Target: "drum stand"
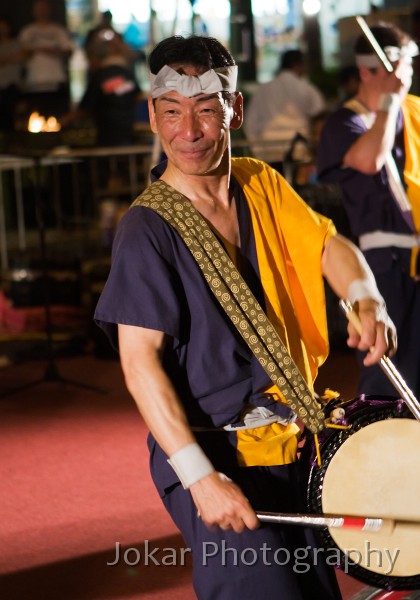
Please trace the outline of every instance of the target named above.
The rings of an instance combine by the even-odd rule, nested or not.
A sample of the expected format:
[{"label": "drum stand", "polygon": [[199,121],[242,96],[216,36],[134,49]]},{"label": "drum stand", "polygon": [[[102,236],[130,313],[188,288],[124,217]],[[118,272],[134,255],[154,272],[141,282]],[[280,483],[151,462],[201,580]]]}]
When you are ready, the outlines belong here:
[{"label": "drum stand", "polygon": [[45,234],[45,218],[44,203],[41,197],[40,182],[40,177],[41,159],[38,155],[35,159],[35,170],[34,196],[36,215],[36,219],[39,237],[39,241],[41,265],[41,271],[44,300],[45,322],[46,347],[47,351],[47,366],[42,377],[37,380],[18,386],[0,394],[1,398],[26,390],[46,382],[58,382],[64,384],[69,384],[84,389],[103,394],[107,393],[106,389],[63,377],[60,373],[55,360],[53,342],[53,326],[51,314],[50,287],[48,277],[47,252]]}]

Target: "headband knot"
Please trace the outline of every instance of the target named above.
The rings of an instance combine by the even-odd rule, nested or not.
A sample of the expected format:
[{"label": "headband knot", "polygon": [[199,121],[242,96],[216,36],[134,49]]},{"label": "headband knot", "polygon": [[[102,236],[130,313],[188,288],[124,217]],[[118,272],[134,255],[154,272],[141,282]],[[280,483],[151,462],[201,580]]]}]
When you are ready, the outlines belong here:
[{"label": "headband knot", "polygon": [[170,91],[175,91],[186,97],[190,97],[202,93],[215,93],[221,91],[225,91],[232,92],[236,91],[237,73],[237,66],[231,66],[211,69],[200,75],[194,76],[181,74],[166,64],[156,75],[150,76],[152,98],[156,98]]},{"label": "headband knot", "polygon": [[[416,43],[412,39],[407,44],[401,47],[395,46],[386,46],[382,49],[390,62],[397,62],[402,59],[404,59],[411,63],[413,57],[417,56],[419,53],[419,49]],[[357,66],[363,66],[369,68],[377,68],[382,64],[378,57],[374,53],[368,54],[356,54],[355,58]]]}]

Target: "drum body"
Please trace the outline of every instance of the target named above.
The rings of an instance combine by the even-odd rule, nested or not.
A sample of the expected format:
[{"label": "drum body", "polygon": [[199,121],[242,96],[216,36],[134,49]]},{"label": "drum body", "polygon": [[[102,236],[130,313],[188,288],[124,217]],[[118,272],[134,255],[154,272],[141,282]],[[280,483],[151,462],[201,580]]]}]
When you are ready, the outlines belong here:
[{"label": "drum body", "polygon": [[340,568],[354,577],[373,586],[385,589],[405,590],[420,589],[420,422],[414,419],[403,402],[389,397],[361,397],[341,405],[346,411],[344,423],[351,427],[345,430],[325,429],[319,436],[322,465],[317,465],[313,440],[308,439],[302,452],[301,459],[309,462],[309,476],[307,492],[308,512],[328,514],[386,518],[396,521],[393,530],[374,532],[335,528],[321,530],[322,543],[325,549],[335,549],[339,555]]}]

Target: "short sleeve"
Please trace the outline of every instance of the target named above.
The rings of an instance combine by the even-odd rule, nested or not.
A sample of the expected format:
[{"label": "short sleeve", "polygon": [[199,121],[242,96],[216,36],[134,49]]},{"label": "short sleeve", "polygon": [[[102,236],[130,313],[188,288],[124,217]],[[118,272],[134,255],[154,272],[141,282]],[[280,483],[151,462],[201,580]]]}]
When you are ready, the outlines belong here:
[{"label": "short sleeve", "polygon": [[317,168],[320,181],[324,182],[339,183],[343,177],[347,177],[347,173],[343,171],[342,164],[344,156],[350,147],[362,134],[366,132],[366,128],[360,116],[346,108],[342,108],[329,116],[322,130],[320,142],[317,152]]},{"label": "short sleeve", "polygon": [[181,321],[185,317],[186,303],[182,301],[184,295],[182,285],[174,265],[174,249],[173,236],[177,234],[156,214],[150,209],[137,206],[129,209],[121,221],[114,241],[110,273],[96,307],[94,318],[96,322],[107,334],[113,345],[117,348],[117,324],[132,325],[161,331],[180,341]]}]

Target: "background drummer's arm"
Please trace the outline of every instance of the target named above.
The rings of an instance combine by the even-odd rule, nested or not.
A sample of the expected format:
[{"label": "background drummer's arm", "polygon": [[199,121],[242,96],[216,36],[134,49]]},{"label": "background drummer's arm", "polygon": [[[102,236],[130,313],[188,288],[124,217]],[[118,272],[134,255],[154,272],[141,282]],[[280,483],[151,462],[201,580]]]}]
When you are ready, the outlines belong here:
[{"label": "background drummer's arm", "polygon": [[[338,235],[327,240],[322,259],[322,268],[323,274],[334,292],[341,298],[348,298],[350,284],[356,280],[368,280],[373,289],[377,290],[374,276],[362,253],[353,243],[342,236]],[[396,347],[396,336],[395,327],[385,312],[385,308],[372,298],[366,298],[357,302],[357,309],[361,323],[362,331],[361,336],[349,322],[349,329],[348,346],[362,350],[371,350],[363,361],[366,366],[379,361],[384,354],[392,354]]]}]

